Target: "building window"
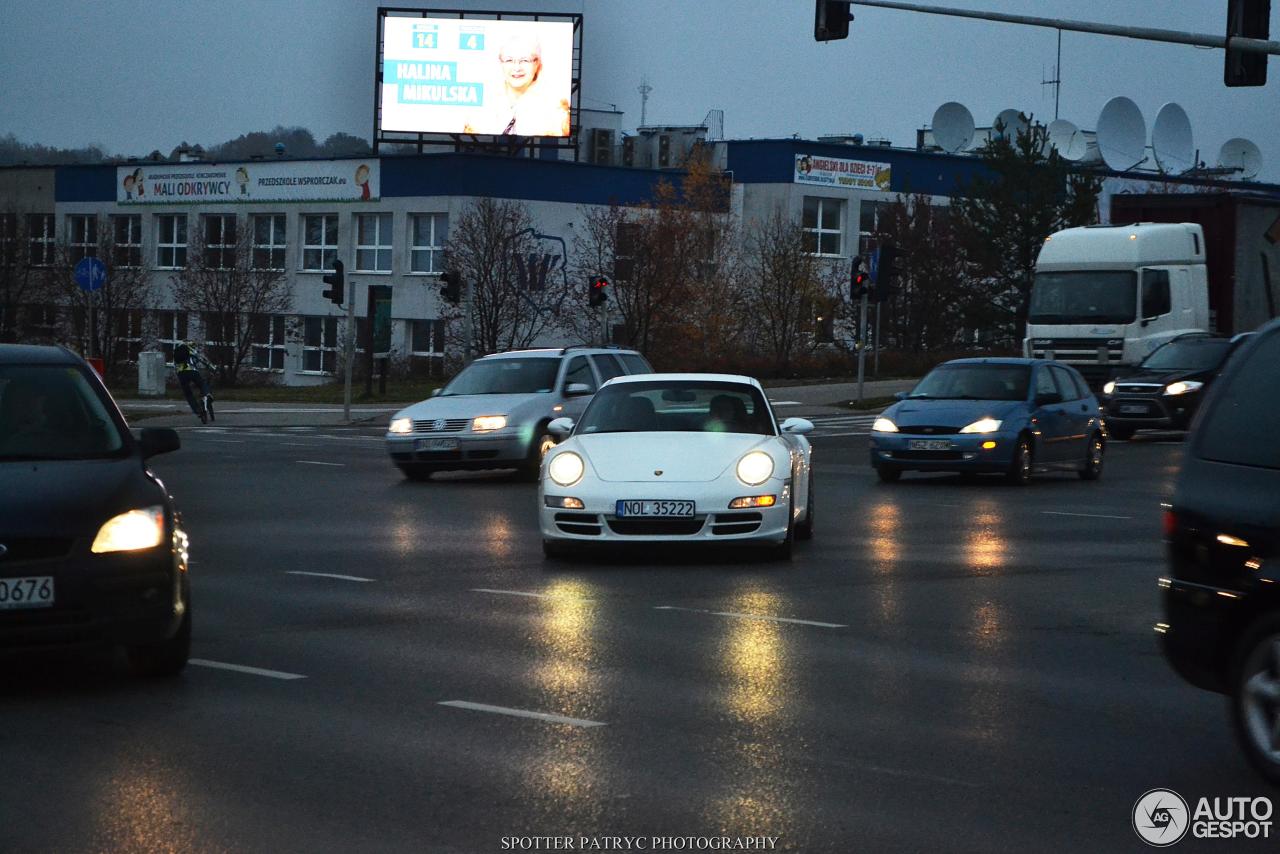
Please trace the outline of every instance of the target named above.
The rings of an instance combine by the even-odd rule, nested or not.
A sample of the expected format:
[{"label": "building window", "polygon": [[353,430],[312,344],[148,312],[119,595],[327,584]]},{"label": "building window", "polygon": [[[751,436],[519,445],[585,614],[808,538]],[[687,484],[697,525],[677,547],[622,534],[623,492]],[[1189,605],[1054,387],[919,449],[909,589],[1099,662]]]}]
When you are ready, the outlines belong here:
[{"label": "building window", "polygon": [[335,317],[314,317],[303,317],[304,330],[303,371],[314,373],[334,373],[337,368],[337,325]]},{"label": "building window", "polygon": [[814,197],[804,197],[802,223],[805,251],[813,254],[827,256],[840,256],[842,252],[842,230],[844,200]]},{"label": "building window", "polygon": [[364,272],[392,272],[392,213],[380,213],[378,214],[360,214],[356,216],[357,234],[356,261],[356,270]]},{"label": "building window", "polygon": [[253,256],[253,268],[257,270],[284,270],[286,255],[285,214],[272,214],[270,215],[254,215],[253,220],[254,237]]},{"label": "building window", "polygon": [[218,312],[201,312],[201,319],[203,334],[203,350],[202,355],[215,365],[231,365],[237,334],[236,323],[237,315]]},{"label": "building window", "polygon": [[864,200],[859,203],[859,254],[868,258],[877,247],[876,235],[883,231],[887,223],[891,202],[871,201]]},{"label": "building window", "polygon": [[116,315],[116,338],[127,351],[126,356],[127,361],[136,363],[142,346],[143,310],[122,311]]},{"label": "building window", "polygon": [[338,238],[338,215],[303,215],[304,242],[303,247],[303,269],[309,271],[317,271],[330,269],[336,257]]},{"label": "building window", "polygon": [[642,226],[638,223],[624,223],[617,223],[615,235],[613,272],[615,279],[621,281],[630,281],[634,273],[635,260],[642,235]]},{"label": "building window", "polygon": [[285,347],[285,317],[281,315],[255,314],[251,316],[252,356],[252,367],[261,370],[283,370],[286,352]]},{"label": "building window", "polygon": [[31,214],[27,217],[30,264],[34,266],[50,266],[54,263],[56,244],[55,222],[53,214]]},{"label": "building window", "polygon": [[87,257],[97,257],[97,217],[93,215],[68,215],[66,219],[68,232],[68,241],[70,248],[70,262],[74,264]]},{"label": "building window", "polygon": [[21,314],[22,330],[23,337],[33,343],[38,343],[54,340],[57,336],[60,324],[60,308],[52,304],[29,304],[24,306]]},{"label": "building window", "polygon": [[157,343],[165,354],[166,362],[172,364],[174,350],[177,344],[187,340],[188,334],[187,313],[178,311],[159,311],[155,314],[157,322]]},{"label": "building window", "polygon": [[206,267],[213,269],[231,269],[236,266],[237,218],[236,214],[218,214],[214,215],[203,215],[204,237],[204,262]]},{"label": "building window", "polygon": [[119,267],[137,268],[142,266],[141,215],[116,215],[112,217],[113,231],[113,246],[114,266]]},{"label": "building window", "polygon": [[160,269],[181,269],[186,267],[187,243],[187,215],[160,215],[156,216],[157,230],[157,255],[156,266]]},{"label": "building window", "polygon": [[13,214],[0,214],[0,266],[9,267],[16,263],[18,245],[17,230],[18,217]]},{"label": "building window", "polygon": [[411,217],[410,249],[411,253],[411,271],[417,273],[442,273],[444,246],[447,240],[448,224],[448,214],[418,214]]},{"label": "building window", "polygon": [[411,354],[417,356],[439,356],[443,354],[443,327],[440,321],[436,319],[411,320]]}]

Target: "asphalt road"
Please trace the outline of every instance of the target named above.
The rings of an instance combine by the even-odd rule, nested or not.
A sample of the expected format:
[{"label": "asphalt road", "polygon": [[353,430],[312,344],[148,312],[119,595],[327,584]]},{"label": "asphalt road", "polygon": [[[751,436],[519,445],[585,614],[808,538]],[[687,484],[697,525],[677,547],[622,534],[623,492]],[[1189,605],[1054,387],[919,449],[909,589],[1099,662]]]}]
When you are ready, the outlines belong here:
[{"label": "asphalt road", "polygon": [[[822,419],[814,445],[819,529],[789,563],[761,561],[753,552],[698,554],[634,550],[567,563],[545,563],[537,539],[533,486],[500,474],[451,475],[426,484],[400,480],[373,429],[185,429],[183,450],[153,464],[183,507],[192,540],[195,662],[173,682],[137,681],[110,657],[11,665],[0,684],[0,851],[515,851],[511,837],[777,837],[775,851],[1145,850],[1130,826],[1132,805],[1149,788],[1170,787],[1186,797],[1270,794],[1232,743],[1223,699],[1183,685],[1160,658],[1151,625],[1159,618],[1156,578],[1163,568],[1158,505],[1175,476],[1180,444],[1155,440],[1114,445],[1100,483],[1052,474],[1021,490],[994,480],[911,476],[882,486],[865,463],[866,415]],[[1238,850],[1240,842],[1215,842],[1203,850]]]}]

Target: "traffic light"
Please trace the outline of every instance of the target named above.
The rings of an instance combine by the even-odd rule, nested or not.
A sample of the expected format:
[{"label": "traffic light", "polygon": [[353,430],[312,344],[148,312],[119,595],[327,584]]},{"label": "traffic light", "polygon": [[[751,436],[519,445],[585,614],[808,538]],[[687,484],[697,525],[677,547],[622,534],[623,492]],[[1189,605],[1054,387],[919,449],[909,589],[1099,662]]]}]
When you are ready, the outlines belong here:
[{"label": "traffic light", "polygon": [[855,17],[850,13],[848,0],[815,0],[815,18],[814,37],[816,41],[828,41],[848,38],[849,33],[849,24]]},{"label": "traffic light", "polygon": [[441,272],[440,281],[442,285],[441,291],[441,295],[445,300],[454,305],[458,305],[461,300],[461,294],[462,284],[460,275],[456,272],[452,271]]},{"label": "traffic light", "polygon": [[609,280],[603,276],[598,276],[589,284],[588,303],[590,307],[597,307],[604,304],[608,298],[607,289],[609,285]]},{"label": "traffic light", "polygon": [[1228,7],[1226,35],[1228,39],[1224,65],[1224,82],[1227,87],[1260,86],[1265,85],[1268,55],[1264,53],[1246,52],[1230,49],[1230,39],[1236,37],[1265,40],[1269,39],[1270,0],[1228,0]]},{"label": "traffic light", "polygon": [[871,290],[871,299],[876,302],[883,302],[887,300],[894,286],[898,271],[897,267],[901,253],[891,244],[884,244],[879,249],[876,281]]},{"label": "traffic light", "polygon": [[336,258],[333,263],[333,273],[323,276],[323,282],[330,287],[321,294],[340,307],[345,301],[344,263]]},{"label": "traffic light", "polygon": [[864,268],[864,263],[861,256],[856,256],[852,259],[851,274],[851,299],[855,301],[861,299],[863,295],[869,292],[869,275]]}]

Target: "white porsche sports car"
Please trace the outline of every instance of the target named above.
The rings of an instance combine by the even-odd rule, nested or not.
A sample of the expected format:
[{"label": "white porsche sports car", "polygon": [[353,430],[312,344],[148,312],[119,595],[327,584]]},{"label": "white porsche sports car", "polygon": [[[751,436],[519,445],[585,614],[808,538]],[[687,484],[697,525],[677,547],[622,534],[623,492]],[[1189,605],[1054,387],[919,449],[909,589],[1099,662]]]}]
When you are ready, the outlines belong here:
[{"label": "white porsche sports car", "polygon": [[577,422],[564,417],[551,422],[548,430],[564,439],[546,454],[539,479],[539,509],[545,554],[557,558],[579,544],[651,542],[759,542],[771,545],[779,557],[789,557],[793,540],[812,537],[814,508],[810,445],[804,435],[814,428],[808,420],[792,417],[779,424],[758,381],[747,377],[715,374],[650,374],[614,378],[602,386]]}]

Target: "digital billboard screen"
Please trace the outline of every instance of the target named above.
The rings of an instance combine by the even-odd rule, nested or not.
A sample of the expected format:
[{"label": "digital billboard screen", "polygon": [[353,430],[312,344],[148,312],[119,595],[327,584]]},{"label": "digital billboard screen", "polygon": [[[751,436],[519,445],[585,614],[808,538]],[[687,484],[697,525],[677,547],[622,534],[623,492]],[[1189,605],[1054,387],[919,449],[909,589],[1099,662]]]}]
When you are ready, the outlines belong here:
[{"label": "digital billboard screen", "polygon": [[381,46],[382,66],[379,131],[393,132],[570,137],[574,33],[572,22],[402,17],[382,17]]}]

